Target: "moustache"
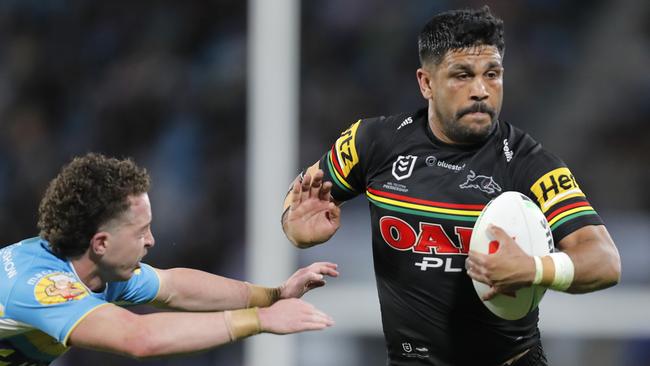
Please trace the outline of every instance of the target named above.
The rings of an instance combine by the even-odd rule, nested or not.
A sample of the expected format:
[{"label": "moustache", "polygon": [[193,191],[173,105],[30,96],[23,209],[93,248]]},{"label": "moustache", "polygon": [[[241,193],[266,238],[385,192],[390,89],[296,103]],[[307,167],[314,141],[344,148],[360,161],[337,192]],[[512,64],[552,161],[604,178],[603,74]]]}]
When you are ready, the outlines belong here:
[{"label": "moustache", "polygon": [[487,113],[493,120],[496,113],[494,109],[490,108],[487,104],[480,102],[467,107],[460,110],[456,113],[456,119],[459,119],[463,116],[470,113],[476,113],[478,112],[483,113]]}]

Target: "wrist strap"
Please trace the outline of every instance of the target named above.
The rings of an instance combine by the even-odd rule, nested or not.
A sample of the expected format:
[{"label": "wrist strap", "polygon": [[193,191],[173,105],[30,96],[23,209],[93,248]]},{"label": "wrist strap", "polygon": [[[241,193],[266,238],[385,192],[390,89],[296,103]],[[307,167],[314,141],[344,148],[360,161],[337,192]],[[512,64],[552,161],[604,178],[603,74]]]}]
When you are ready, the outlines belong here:
[{"label": "wrist strap", "polygon": [[224,311],[224,319],[231,341],[237,340],[260,333],[262,331],[258,313],[258,307],[237,310],[231,311]]},{"label": "wrist strap", "polygon": [[543,257],[535,256],[533,258],[535,262],[535,276],[532,284],[544,286],[559,291],[564,291],[570,287],[574,278],[574,265],[570,257],[565,252],[556,252]]},{"label": "wrist strap", "polygon": [[269,288],[255,285],[245,282],[249,289],[249,295],[248,302],[246,307],[266,307],[271,305],[277,301],[281,298],[281,287],[273,288]]},{"label": "wrist strap", "polygon": [[538,256],[533,256],[533,257],[535,264],[535,276],[532,284],[534,285],[538,285],[542,283],[543,273],[544,272],[541,258]]},{"label": "wrist strap", "polygon": [[549,287],[552,289],[559,291],[564,291],[570,287],[573,281],[574,277],[574,265],[570,257],[566,253],[562,252],[558,252],[556,253],[552,253],[549,255],[552,259],[554,264],[555,270],[555,275],[553,281]]}]

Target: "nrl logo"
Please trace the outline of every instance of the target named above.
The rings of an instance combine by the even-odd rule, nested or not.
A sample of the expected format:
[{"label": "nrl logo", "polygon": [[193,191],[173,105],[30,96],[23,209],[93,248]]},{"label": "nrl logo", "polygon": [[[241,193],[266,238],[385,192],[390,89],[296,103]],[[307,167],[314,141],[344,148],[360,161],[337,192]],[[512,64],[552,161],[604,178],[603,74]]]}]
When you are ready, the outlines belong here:
[{"label": "nrl logo", "polygon": [[467,176],[467,180],[458,187],[465,189],[474,188],[486,193],[491,194],[502,191],[501,187],[494,181],[493,177],[489,177],[484,175],[478,175],[471,169],[470,172]]},{"label": "nrl logo", "polygon": [[412,345],[410,343],[406,342],[405,342],[401,344],[404,351],[408,353],[412,352]]},{"label": "nrl logo", "polygon": [[407,178],[411,176],[415,163],[417,156],[408,155],[403,157],[401,154],[393,164],[392,175],[399,181]]}]

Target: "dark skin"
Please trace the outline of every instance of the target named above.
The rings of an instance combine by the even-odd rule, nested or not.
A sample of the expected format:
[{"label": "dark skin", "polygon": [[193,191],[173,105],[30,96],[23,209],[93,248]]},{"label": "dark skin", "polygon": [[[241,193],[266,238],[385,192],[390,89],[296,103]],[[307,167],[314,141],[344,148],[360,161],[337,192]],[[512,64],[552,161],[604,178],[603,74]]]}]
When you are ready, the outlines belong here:
[{"label": "dark skin", "polygon": [[[426,63],[415,72],[422,96],[428,101],[428,120],[432,131],[439,140],[449,144],[467,144],[479,142],[487,137],[500,112],[503,96],[503,77],[502,56],[495,46],[478,46],[447,52],[439,64]],[[293,188],[285,200],[284,209],[288,209],[283,219],[283,228],[288,238],[298,247],[305,248],[327,241],[336,231],[340,224],[340,209],[330,196],[331,182],[323,182],[323,173],[317,162],[307,170],[302,182],[294,181]],[[570,257],[574,265],[574,277],[572,285],[565,291],[571,293],[586,293],[609,287],[619,283],[621,270],[618,251],[605,226],[601,225],[584,226],[565,237],[555,245]],[[501,228],[495,226],[490,229],[490,235],[499,242],[499,248],[495,253],[488,255],[470,251],[466,263],[467,273],[471,278],[491,286],[491,291],[484,296],[483,300],[488,300],[499,294],[511,294],[520,288],[532,285],[535,273],[534,259],[525,253]]]}]

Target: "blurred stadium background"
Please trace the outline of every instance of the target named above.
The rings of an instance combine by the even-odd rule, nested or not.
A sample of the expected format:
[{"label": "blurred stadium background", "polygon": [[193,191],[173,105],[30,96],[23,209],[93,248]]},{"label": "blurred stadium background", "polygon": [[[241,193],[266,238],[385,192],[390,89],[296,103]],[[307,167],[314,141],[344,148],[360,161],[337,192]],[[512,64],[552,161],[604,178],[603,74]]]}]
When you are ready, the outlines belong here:
[{"label": "blurred stadium background", "polygon": [[[38,202],[50,178],[74,155],[92,151],[131,157],[149,169],[154,179],[152,195],[156,247],[146,261],[158,267],[189,266],[231,277],[261,281],[251,262],[288,272],[314,260],[338,261],[343,276],[306,298],[334,316],[338,325],[327,331],[287,337],[263,336],[193,356],[142,362],[148,365],[382,365],[385,356],[371,263],[367,207],[362,198],[344,207],[344,226],[330,244],[305,251],[293,250],[285,239],[260,244],[283,258],[259,256],[251,242],[257,228],[247,224],[247,194],[254,185],[284,188],[266,192],[278,205],[266,219],[279,234],[279,201],[292,175],[321,156],[343,129],[359,118],[416,109],[423,105],[415,82],[417,32],[433,13],[446,9],[487,4],[506,23],[505,100],[501,118],[522,127],[566,161],[606,222],[619,248],[623,263],[623,282],[616,288],[590,295],[549,294],[541,304],[543,340],[552,365],[650,365],[650,150],[650,2],[634,0],[561,1],[557,0],[484,1],[294,0],[298,49],[294,69],[299,91],[295,99],[296,132],[275,128],[275,135],[265,135],[270,147],[290,135],[297,152],[294,157],[280,156],[271,148],[262,159],[250,156],[251,84],[251,17],[254,1],[221,0],[165,1],[0,0],[0,242],[3,246],[37,234],[35,225]],[[82,350],[71,350],[56,365],[135,365],[133,360]],[[269,351],[266,362],[253,364],[250,345],[263,346],[268,338],[277,338],[285,345]],[[289,173],[250,182],[252,163]],[[262,116],[267,126],[286,126],[274,112]],[[264,17],[270,25],[285,26],[283,17],[271,12]],[[273,54],[276,44],[270,44],[270,54],[255,52],[258,62]],[[275,286],[277,272],[262,283]],[[286,85],[271,85],[283,91]]]}]

